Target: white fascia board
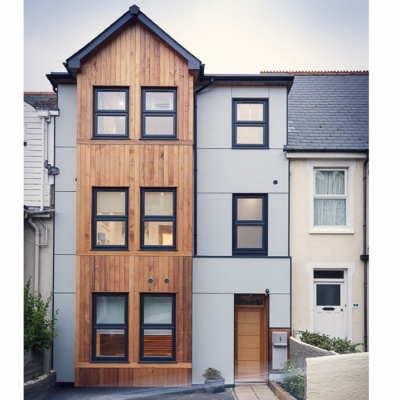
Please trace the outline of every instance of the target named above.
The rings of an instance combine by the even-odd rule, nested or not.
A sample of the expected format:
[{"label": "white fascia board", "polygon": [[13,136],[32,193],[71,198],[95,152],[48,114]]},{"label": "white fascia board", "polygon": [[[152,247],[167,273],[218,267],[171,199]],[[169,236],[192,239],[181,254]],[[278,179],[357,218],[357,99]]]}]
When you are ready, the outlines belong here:
[{"label": "white fascia board", "polygon": [[366,159],[367,156],[366,153],[360,153],[350,152],[346,153],[338,152],[297,152],[293,153],[287,152],[285,154],[287,159]]}]

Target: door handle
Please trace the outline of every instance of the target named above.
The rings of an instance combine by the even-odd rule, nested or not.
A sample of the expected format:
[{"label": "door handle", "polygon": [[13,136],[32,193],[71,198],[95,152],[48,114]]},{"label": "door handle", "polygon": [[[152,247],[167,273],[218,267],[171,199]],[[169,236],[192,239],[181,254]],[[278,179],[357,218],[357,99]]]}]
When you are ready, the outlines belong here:
[{"label": "door handle", "polygon": [[333,307],[323,307],[322,310],[327,311],[333,311],[336,309]]}]

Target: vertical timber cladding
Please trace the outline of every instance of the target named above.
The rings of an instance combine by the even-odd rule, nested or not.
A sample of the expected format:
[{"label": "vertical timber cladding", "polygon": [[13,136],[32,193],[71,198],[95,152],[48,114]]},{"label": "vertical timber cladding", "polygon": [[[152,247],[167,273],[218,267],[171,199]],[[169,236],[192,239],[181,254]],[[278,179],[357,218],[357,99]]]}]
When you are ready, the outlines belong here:
[{"label": "vertical timber cladding", "polygon": [[[192,190],[193,108],[193,76],[189,73],[187,62],[137,22],[130,26],[97,52],[86,59],[77,78],[78,107],[77,152],[77,279],[75,386],[183,386],[191,384],[192,277]],[[176,364],[139,363],[140,292],[176,293]],[[128,363],[91,363],[92,307],[92,295],[96,292],[128,292]],[[128,251],[91,251],[92,187],[126,187],[129,191],[129,222]],[[140,251],[140,187],[177,188],[176,251]],[[177,87],[177,141],[140,140],[141,87]],[[94,86],[123,86],[129,88],[129,140],[92,140],[93,130],[93,90]]]}]

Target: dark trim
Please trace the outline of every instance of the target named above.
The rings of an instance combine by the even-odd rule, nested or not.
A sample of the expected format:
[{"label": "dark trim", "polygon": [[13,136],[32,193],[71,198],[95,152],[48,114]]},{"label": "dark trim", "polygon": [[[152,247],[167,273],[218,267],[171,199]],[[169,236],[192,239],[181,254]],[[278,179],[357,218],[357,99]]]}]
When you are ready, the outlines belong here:
[{"label": "dark trim", "polygon": [[367,154],[367,158],[363,165],[363,254],[359,257],[364,263],[364,327],[364,350],[368,352],[368,268],[369,256],[367,253],[367,165],[369,162],[369,154]]},{"label": "dark trim", "polygon": [[[140,356],[139,361],[142,362],[173,363],[176,359],[176,293],[141,293],[140,296]],[[144,356],[144,329],[165,330],[172,330],[172,356]],[[170,324],[150,323],[144,323],[144,297],[168,297],[172,299],[172,309],[171,322]]]},{"label": "dark trim", "polygon": [[294,75],[273,75],[251,74],[204,74],[204,66],[203,69],[200,71],[199,82],[210,81],[212,80],[216,83],[262,83],[269,84],[282,85],[287,86],[289,90],[293,84],[294,80]]},{"label": "dark trim", "polygon": [[[128,293],[108,293],[92,293],[92,353],[91,362],[106,362],[111,363],[128,362]],[[110,357],[100,356],[96,356],[96,329],[116,329],[124,331],[124,351],[125,355],[120,357],[116,356],[115,357],[111,356]],[[96,323],[97,313],[97,301],[95,300],[99,297],[124,297],[124,323]]]},{"label": "dark trim", "polygon": [[[265,149],[269,148],[269,112],[268,99],[254,98],[232,98],[232,149]],[[238,121],[236,109],[238,104],[263,104],[263,121]],[[237,127],[263,127],[263,144],[237,144]]]},{"label": "dark trim", "polygon": [[[113,251],[124,251],[128,250],[129,224],[128,225],[129,209],[129,193],[128,188],[122,187],[93,187],[92,190],[92,250],[98,250],[102,251],[106,250]],[[97,232],[96,223],[99,221],[120,221],[124,222],[125,226],[125,245],[97,245]],[[97,215],[97,192],[125,192],[125,215]]]},{"label": "dark trim", "polygon": [[368,153],[368,149],[360,149],[342,148],[338,149],[332,148],[320,148],[322,149],[312,148],[309,149],[305,148],[300,148],[302,149],[285,146],[284,145],[283,151],[290,152],[297,152],[295,153],[302,152],[306,153],[315,152],[325,152],[330,153],[328,152],[339,153]]},{"label": "dark trim", "polygon": [[47,79],[49,80],[53,88],[54,92],[57,92],[57,88],[59,84],[76,84],[76,79],[68,72],[51,72],[50,74],[46,74]]},{"label": "dark trim", "polygon": [[[232,256],[242,255],[246,254],[257,258],[259,254],[268,254],[268,194],[233,194],[232,197],[232,246]],[[246,227],[250,226],[262,228],[262,248],[239,248],[237,244],[237,229],[240,225]],[[257,198],[262,200],[262,220],[238,220],[237,212],[238,213],[237,201],[242,198]]]},{"label": "dark trim", "polygon": [[[177,88],[165,87],[143,87],[141,91],[141,139],[152,140],[164,140],[177,139]],[[173,117],[173,133],[170,135],[146,135],[146,117]],[[146,110],[146,92],[169,93],[173,93],[173,110]]]},{"label": "dark trim", "polygon": [[239,255],[229,256],[211,256],[197,255],[192,257],[195,258],[213,258],[217,259],[222,258],[260,258],[279,259],[287,259],[291,260],[293,258],[290,256],[273,256],[258,254],[254,255],[244,254],[237,254]]},{"label": "dark trim", "polygon": [[[129,88],[125,87],[94,87],[93,92],[93,138],[100,139],[108,140],[112,140],[129,139]],[[110,116],[125,117],[125,134],[121,135],[113,134],[98,134],[98,117],[103,116]],[[125,93],[125,110],[116,110],[100,109],[98,106],[98,94],[103,92],[111,92],[109,93],[121,92]]]},{"label": "dark trim", "polygon": [[[140,246],[140,250],[145,251],[171,251],[176,250],[176,227],[177,223],[176,218],[176,206],[177,202],[176,197],[177,197],[176,188],[141,188],[140,194],[141,212],[141,225]],[[167,216],[163,215],[159,216],[155,215],[147,216],[145,214],[145,192],[171,192],[173,195],[173,216]],[[144,245],[145,223],[146,221],[162,222],[160,221],[168,222],[172,222],[173,244],[171,245]]]}]

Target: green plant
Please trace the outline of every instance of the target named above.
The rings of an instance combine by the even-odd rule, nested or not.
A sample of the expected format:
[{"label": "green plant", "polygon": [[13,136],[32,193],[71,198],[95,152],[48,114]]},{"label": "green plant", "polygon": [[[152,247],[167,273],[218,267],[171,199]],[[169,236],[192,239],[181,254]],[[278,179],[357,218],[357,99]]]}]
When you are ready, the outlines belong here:
[{"label": "green plant", "polygon": [[282,364],[283,370],[283,379],[280,385],[288,392],[295,397],[300,400],[304,400],[304,393],[305,379],[304,374],[302,370],[298,365],[297,360],[289,360]]},{"label": "green plant", "polygon": [[54,340],[57,335],[55,327],[56,317],[58,311],[57,309],[53,318],[47,318],[47,312],[50,306],[53,295],[52,292],[46,301],[42,300],[41,294],[34,295],[30,292],[31,280],[30,276],[24,288],[24,349],[30,349],[37,350],[41,352],[52,347]]},{"label": "green plant", "polygon": [[201,375],[207,380],[217,380],[222,379],[222,375],[220,371],[216,369],[210,367],[205,370],[205,372]]},{"label": "green plant", "polygon": [[331,338],[324,334],[315,333],[317,332],[312,333],[306,330],[301,332],[301,341],[308,344],[327,350],[336,352],[340,354],[360,352],[355,348],[363,344],[361,343],[353,343],[346,338]]}]

